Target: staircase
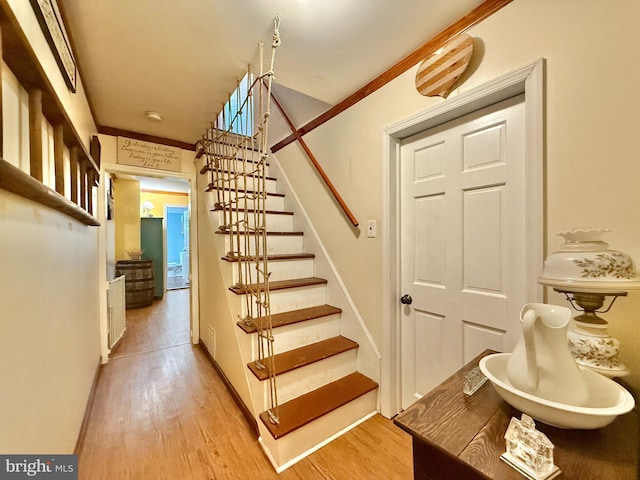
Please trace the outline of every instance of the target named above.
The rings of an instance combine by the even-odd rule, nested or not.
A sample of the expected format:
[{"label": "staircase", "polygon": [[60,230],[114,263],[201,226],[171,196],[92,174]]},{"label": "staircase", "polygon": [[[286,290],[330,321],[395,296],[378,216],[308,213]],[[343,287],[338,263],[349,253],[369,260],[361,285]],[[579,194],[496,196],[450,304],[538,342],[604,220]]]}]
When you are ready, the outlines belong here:
[{"label": "staircase", "polygon": [[[294,230],[294,213],[285,209],[285,195],[278,193],[277,180],[269,176],[266,181],[267,198],[266,203],[267,249],[274,362],[265,362],[267,369],[260,369],[255,362],[258,343],[255,321],[237,321],[237,327],[250,343],[254,357],[246,367],[247,382],[252,393],[253,407],[260,432],[260,441],[277,471],[281,471],[376,412],[378,389],[377,383],[357,371],[359,344],[343,335],[342,308],[327,304],[327,280],[314,276],[315,254],[305,252],[304,232]],[[223,276],[233,278],[233,284],[229,285],[229,295],[242,298],[251,286],[238,284],[237,264],[239,256],[225,254],[221,259],[222,269],[230,269],[231,273]],[[275,374],[278,404],[276,411],[280,423],[270,421],[268,413],[270,395],[268,378],[271,373]],[[224,252],[233,251],[229,228],[217,229],[216,234],[224,239]],[[237,305],[240,311],[233,312],[233,318],[245,318],[245,301],[235,302],[231,301],[229,305]],[[211,211],[218,216],[218,225],[225,225],[223,213],[217,204]],[[238,208],[254,208],[251,199],[238,201]],[[244,180],[243,191],[251,192],[253,181],[250,177]],[[228,201],[233,192],[216,192],[224,201]],[[241,256],[255,256],[255,250],[240,251]]]}]

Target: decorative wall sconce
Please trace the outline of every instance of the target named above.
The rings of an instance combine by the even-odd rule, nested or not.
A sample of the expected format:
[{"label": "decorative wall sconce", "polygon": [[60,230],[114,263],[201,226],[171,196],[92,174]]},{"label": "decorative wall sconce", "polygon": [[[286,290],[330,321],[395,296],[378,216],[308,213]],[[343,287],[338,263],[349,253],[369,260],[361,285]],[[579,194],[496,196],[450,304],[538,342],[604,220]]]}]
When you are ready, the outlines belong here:
[{"label": "decorative wall sconce", "polygon": [[[559,251],[550,254],[545,261],[543,273],[538,280],[540,284],[553,287],[556,292],[564,293],[573,308],[584,313],[574,317],[574,324],[568,335],[570,349],[578,364],[588,367],[609,377],[620,377],[631,373],[618,357],[620,341],[608,334],[608,322],[597,314],[608,312],[616,299],[621,296],[626,296],[628,290],[640,289],[640,279],[630,256],[624,253],[609,249],[607,243],[602,240],[602,236],[610,230],[585,229],[559,233],[565,240]],[[611,297],[607,307],[603,310],[607,297]]]}]

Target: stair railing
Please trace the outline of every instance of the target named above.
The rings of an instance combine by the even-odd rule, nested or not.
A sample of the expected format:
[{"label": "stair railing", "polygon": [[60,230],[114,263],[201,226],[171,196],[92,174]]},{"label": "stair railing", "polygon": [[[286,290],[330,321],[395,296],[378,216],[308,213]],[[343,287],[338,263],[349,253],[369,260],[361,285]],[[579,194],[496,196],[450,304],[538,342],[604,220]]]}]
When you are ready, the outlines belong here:
[{"label": "stair railing", "polygon": [[[280,19],[276,16],[269,69],[264,72],[263,45],[259,44],[259,61],[260,71],[255,80],[249,65],[246,77],[246,95],[242,99],[241,88],[236,88],[235,97],[236,112],[231,111],[230,103],[228,113],[224,108],[200,141],[204,157],[204,164],[200,173],[208,172],[210,176],[208,191],[214,191],[216,195],[215,209],[221,212],[222,220],[218,231],[229,235],[231,250],[226,253],[229,258],[236,260],[237,286],[243,290],[245,316],[239,320],[257,327],[257,340],[256,365],[268,373],[269,402],[267,410],[270,421],[275,424],[279,424],[277,390],[274,360],[274,339],[271,319],[266,215],[267,191],[268,132],[270,113],[271,87],[274,74],[275,51],[280,44],[279,27]],[[233,131],[241,122],[245,122],[244,128],[240,127],[238,132]]]}]

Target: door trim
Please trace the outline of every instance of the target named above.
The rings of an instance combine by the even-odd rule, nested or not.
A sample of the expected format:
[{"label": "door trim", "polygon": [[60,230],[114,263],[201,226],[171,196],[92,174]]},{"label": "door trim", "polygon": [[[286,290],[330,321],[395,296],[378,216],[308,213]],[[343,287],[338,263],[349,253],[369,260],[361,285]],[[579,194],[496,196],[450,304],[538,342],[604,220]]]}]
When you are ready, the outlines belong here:
[{"label": "door trim", "polygon": [[[125,175],[135,175],[147,177],[159,176],[169,178],[177,178],[187,180],[189,184],[189,202],[188,206],[190,218],[190,251],[191,255],[190,288],[190,336],[192,344],[198,344],[200,339],[199,284],[197,239],[198,231],[197,215],[198,193],[196,186],[196,174],[176,172],[155,172],[147,168],[102,162],[100,176],[100,184],[98,188],[98,203],[99,221],[102,225],[99,229],[98,239],[99,261],[99,274],[102,279],[107,279],[106,254],[107,235],[106,228],[106,206],[104,200],[106,196],[105,187],[105,173],[119,173]],[[101,363],[105,364],[109,362],[108,334],[106,288],[100,288],[101,313],[100,317],[101,333]]]},{"label": "door trim", "polygon": [[545,155],[544,132],[544,59],[540,59],[479,86],[454,98],[449,99],[436,106],[385,128],[383,134],[383,230],[386,234],[382,237],[383,263],[383,317],[390,320],[383,325],[383,336],[380,390],[381,414],[389,418],[400,412],[401,406],[401,358],[400,305],[397,300],[400,295],[400,171],[399,166],[401,141],[405,138],[516,95],[525,94],[525,161],[527,216],[526,226],[527,260],[527,290],[530,301],[541,301],[543,289],[537,282],[537,278],[542,269],[544,256],[544,165]]}]

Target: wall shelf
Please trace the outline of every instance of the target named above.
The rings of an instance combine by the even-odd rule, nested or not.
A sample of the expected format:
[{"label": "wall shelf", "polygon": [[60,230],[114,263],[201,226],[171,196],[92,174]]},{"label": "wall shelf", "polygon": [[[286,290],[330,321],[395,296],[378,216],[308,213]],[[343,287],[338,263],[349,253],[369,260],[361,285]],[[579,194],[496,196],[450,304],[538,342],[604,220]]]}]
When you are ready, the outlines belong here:
[{"label": "wall shelf", "polygon": [[[87,225],[100,225],[93,216],[92,187],[97,186],[100,176],[100,147],[98,139],[94,137],[85,143],[81,138],[23,30],[6,0],[0,0],[0,30],[1,34],[0,51],[3,60],[29,95],[29,113],[30,175],[3,159],[2,109],[3,101],[0,94],[0,188],[14,193],[55,209],[78,220]],[[55,189],[50,188],[43,183],[43,123],[44,119],[52,126],[54,131]],[[63,158],[65,154],[65,147],[70,152],[71,178],[64,178]],[[64,196],[66,182],[70,182],[71,200]]]},{"label": "wall shelf", "polygon": [[89,226],[99,226],[100,224],[95,218],[86,211],[65,197],[54,190],[48,187],[5,160],[0,159],[0,188],[29,199],[46,206],[61,212]]}]

